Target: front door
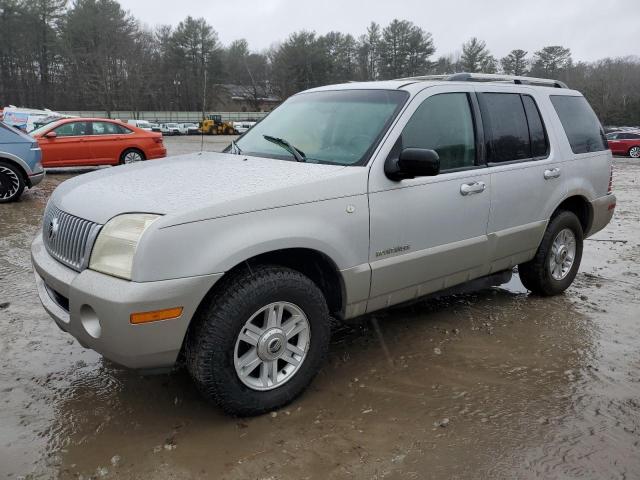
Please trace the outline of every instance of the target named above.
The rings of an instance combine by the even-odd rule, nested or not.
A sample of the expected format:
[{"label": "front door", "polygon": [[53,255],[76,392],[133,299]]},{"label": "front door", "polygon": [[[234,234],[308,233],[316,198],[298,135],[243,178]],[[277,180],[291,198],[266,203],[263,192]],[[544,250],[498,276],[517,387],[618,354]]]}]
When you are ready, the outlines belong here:
[{"label": "front door", "polygon": [[[370,261],[372,272],[370,299],[367,310],[371,311],[421,296],[485,274],[487,267],[487,225],[490,207],[490,177],[481,159],[479,132],[474,120],[474,99],[471,92],[444,86],[429,88],[417,96],[391,133],[388,141],[395,142],[393,148],[385,158],[377,158],[370,175]],[[438,176],[393,181],[384,176],[384,162],[389,155],[398,155],[401,150],[410,147],[436,150],[440,158],[441,172]]]},{"label": "front door", "polygon": [[86,139],[90,132],[90,123],[83,121],[73,121],[64,123],[52,130],[57,134],[55,138],[42,137],[39,142],[43,152],[43,167],[61,167],[91,164],[92,154],[90,149],[86,142]]}]

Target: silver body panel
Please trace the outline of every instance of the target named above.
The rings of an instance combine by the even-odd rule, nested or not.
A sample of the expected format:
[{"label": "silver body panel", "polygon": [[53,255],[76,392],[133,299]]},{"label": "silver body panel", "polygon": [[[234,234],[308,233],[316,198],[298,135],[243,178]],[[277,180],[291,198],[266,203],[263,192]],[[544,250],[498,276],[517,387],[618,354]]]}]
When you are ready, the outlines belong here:
[{"label": "silver body panel", "polygon": [[[291,248],[318,251],[331,260],[341,278],[344,295],[341,314],[347,319],[510,268],[533,258],[552,214],[564,199],[578,195],[589,202],[591,218],[587,236],[605,227],[612,215],[616,197],[607,193],[611,155],[609,151],[574,156],[549,98],[549,94],[580,95],[572,90],[527,86],[405,80],[324,87],[315,90],[376,88],[405,90],[411,96],[385,135],[366,166],[347,167],[310,164],[224,154],[205,153],[109,169],[79,176],[62,184],[52,196],[51,203],[67,214],[101,225],[118,214],[137,212],[163,214],[143,235],[134,259],[131,282],[83,269],[78,272],[54,260],[45,248],[40,235],[33,243],[32,256],[42,303],[59,325],[83,343],[115,361],[134,368],[165,367],[175,361],[191,318],[205,295],[227,271],[260,254]],[[543,116],[551,147],[547,158],[478,168],[401,181],[391,181],[384,173],[384,162],[411,115],[426,98],[441,92],[507,91],[533,95]],[[181,319],[134,326],[127,321],[130,313],[178,306],[186,306]],[[94,311],[102,324],[100,339],[91,335],[85,326],[87,309]],[[463,194],[465,184],[485,185],[474,194]],[[56,293],[69,300],[68,310],[56,303]],[[86,202],[91,197],[100,199],[100,203]]]}]

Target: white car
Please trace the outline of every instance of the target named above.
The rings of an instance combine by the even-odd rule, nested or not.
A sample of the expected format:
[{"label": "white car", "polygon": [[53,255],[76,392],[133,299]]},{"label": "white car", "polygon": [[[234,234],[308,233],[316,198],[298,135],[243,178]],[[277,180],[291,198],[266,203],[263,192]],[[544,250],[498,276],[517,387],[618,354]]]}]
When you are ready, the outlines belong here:
[{"label": "white car", "polygon": [[183,124],[178,124],[178,129],[180,134],[183,135],[194,135],[199,134],[199,128],[197,124],[193,123],[181,123]]},{"label": "white car", "polygon": [[160,129],[161,127],[161,133],[164,135],[181,135],[180,131],[179,124],[175,123],[164,123],[166,124],[161,124]]},{"label": "white car", "polygon": [[234,129],[240,134],[243,134],[256,124],[258,122],[245,121],[243,122],[233,122]]},{"label": "white car", "polygon": [[150,122],[146,120],[141,120],[131,119],[126,122],[128,124],[147,131],[154,131]]}]

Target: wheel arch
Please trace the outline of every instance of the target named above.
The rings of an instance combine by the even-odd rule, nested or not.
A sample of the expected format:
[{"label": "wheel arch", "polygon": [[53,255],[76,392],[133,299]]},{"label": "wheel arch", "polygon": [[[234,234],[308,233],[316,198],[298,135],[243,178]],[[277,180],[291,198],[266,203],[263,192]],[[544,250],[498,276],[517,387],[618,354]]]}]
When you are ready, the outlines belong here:
[{"label": "wheel arch", "polygon": [[238,263],[227,271],[220,280],[216,282],[202,300],[201,305],[212,295],[227,284],[225,280],[244,270],[250,272],[254,268],[261,265],[274,265],[298,271],[312,280],[322,292],[326,300],[331,314],[340,317],[344,316],[346,293],[345,283],[343,277],[334,261],[324,253],[310,248],[285,248],[269,251],[257,254]]},{"label": "wheel arch", "polygon": [[557,206],[552,215],[551,219],[561,211],[569,211],[575,214],[579,220],[585,236],[586,236],[590,229],[593,222],[593,209],[591,203],[585,196],[578,194],[574,194],[566,198]]},{"label": "wheel arch", "polygon": [[17,168],[19,172],[22,176],[24,182],[27,187],[31,188],[31,183],[30,178],[26,171],[24,167],[21,163],[14,160],[14,159],[10,158],[5,155],[0,154],[0,161],[4,162],[13,166]]}]

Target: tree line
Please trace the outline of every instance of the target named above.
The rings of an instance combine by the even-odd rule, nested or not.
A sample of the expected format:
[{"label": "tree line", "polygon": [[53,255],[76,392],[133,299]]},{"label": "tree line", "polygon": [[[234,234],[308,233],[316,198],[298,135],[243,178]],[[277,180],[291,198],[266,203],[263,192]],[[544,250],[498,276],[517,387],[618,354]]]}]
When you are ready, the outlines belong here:
[{"label": "tree line", "polygon": [[410,21],[397,19],[384,26],[372,22],[361,36],[333,31],[323,35],[301,30],[265,51],[253,51],[244,38],[223,46],[214,28],[203,18],[187,17],[176,26],[163,25],[150,29],[122,8],[116,0],[0,0],[0,103],[65,110],[131,110],[181,110],[196,111],[215,110],[226,91],[224,85],[231,84],[241,87],[255,110],[260,109],[260,98],[269,95],[284,98],[304,89],[338,82],[381,80],[429,74],[445,74],[459,72],[479,72],[537,76],[563,80],[586,95],[603,122],[609,124],[640,124],[640,61],[639,57],[607,58],[593,62],[574,61],[570,49],[561,46],[544,46],[532,53],[516,48],[503,58],[494,57],[484,41],[474,37],[463,42],[459,53],[436,56],[436,48],[432,34]]}]

